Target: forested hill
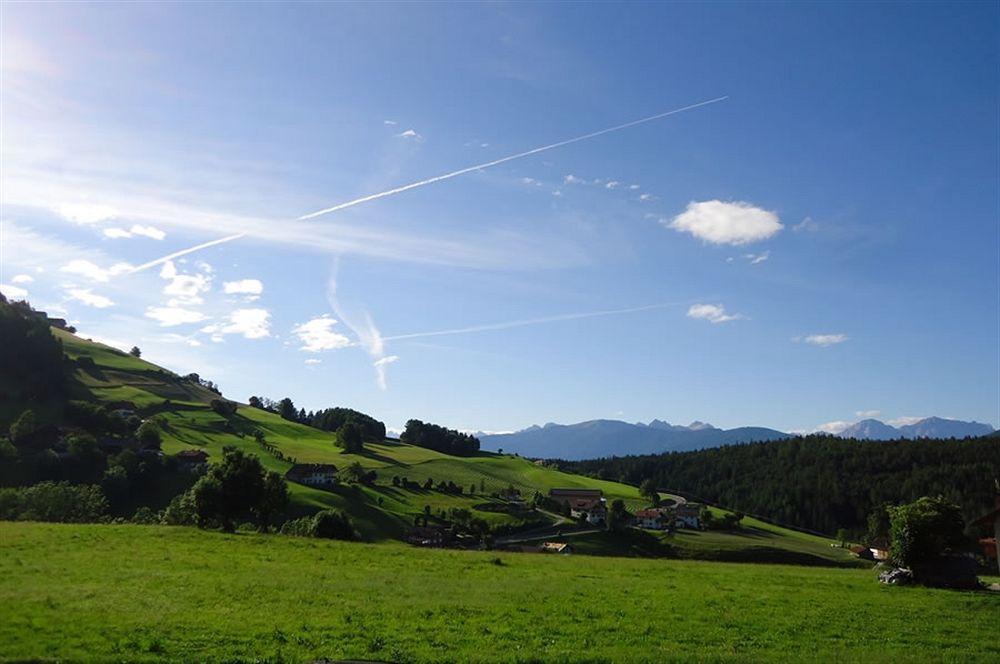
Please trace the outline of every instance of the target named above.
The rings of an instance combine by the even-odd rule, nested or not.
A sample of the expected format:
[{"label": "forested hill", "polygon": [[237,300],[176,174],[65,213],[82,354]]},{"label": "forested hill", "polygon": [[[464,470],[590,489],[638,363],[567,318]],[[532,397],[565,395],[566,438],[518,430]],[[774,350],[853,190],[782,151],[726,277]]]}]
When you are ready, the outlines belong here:
[{"label": "forested hill", "polygon": [[961,506],[967,520],[987,511],[994,505],[994,478],[1000,477],[1000,438],[992,436],[959,440],[865,441],[816,435],[778,441],[734,445],[691,452],[610,458],[558,464],[564,470],[636,485],[651,477],[661,489],[672,489],[718,504],[794,526],[830,533],[842,528],[861,533],[865,528],[867,515],[880,504],[908,502],[925,495],[943,495]]}]

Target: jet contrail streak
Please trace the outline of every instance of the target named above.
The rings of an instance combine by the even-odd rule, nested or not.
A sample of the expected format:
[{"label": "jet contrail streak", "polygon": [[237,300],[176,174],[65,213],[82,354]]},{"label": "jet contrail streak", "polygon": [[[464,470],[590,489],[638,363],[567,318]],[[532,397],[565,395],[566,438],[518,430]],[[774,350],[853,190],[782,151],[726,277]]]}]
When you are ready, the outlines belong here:
[{"label": "jet contrail streak", "polygon": [[[625,129],[728,99],[727,95],[686,106],[558,142],[455,171],[374,194],[369,195],[300,216],[295,220],[300,221],[309,220],[330,213],[427,185],[446,180],[474,171],[480,170],[525,157]],[[163,263],[174,258],[244,237],[247,233],[240,233],[201,244],[143,264],[131,270],[129,274],[141,271]]]},{"label": "jet contrail streak", "polygon": [[590,133],[494,160],[395,188],[382,192],[366,196],[300,216],[297,220],[306,220],[318,217],[326,214],[430,184],[453,178],[470,172],[487,168],[518,159],[628,128],[724,100],[729,96],[723,96],[717,98],[701,102]]},{"label": "jet contrail streak", "polygon": [[382,337],[382,341],[391,341],[451,335],[507,329],[556,322],[625,314],[672,307],[686,304],[681,302],[653,304],[629,308],[576,313],[535,318],[472,326],[447,330],[404,334]]},{"label": "jet contrail streak", "polygon": [[132,268],[124,273],[129,274],[135,273],[166,262],[171,260],[209,247],[239,239],[245,236],[245,232],[232,235],[200,244],[186,249],[175,252]]}]

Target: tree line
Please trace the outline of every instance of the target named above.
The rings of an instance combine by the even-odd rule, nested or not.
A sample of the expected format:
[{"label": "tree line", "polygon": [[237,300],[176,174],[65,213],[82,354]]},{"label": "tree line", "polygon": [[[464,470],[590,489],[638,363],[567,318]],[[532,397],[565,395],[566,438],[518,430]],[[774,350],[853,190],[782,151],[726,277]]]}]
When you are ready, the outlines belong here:
[{"label": "tree line", "polygon": [[785,524],[827,533],[843,529],[854,535],[866,532],[868,515],[884,505],[895,505],[925,496],[940,496],[960,506],[967,521],[993,508],[994,495],[993,482],[1000,470],[1000,441],[997,437],[939,440],[864,441],[821,435],[813,435],[777,441],[732,445],[695,451],[556,463],[561,470],[637,485],[649,480],[662,490],[673,490],[710,502]]},{"label": "tree line", "polygon": [[399,438],[402,442],[456,456],[472,456],[480,450],[480,441],[474,436],[440,426],[415,419],[411,419],[406,424],[405,430]]}]

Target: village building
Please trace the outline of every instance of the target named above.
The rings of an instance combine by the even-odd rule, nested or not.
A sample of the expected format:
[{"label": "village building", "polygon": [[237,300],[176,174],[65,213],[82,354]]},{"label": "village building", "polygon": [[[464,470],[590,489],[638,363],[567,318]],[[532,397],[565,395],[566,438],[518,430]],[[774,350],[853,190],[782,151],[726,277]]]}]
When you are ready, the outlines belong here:
[{"label": "village building", "polygon": [[577,489],[555,488],[549,490],[549,498],[569,508],[571,517],[578,519],[582,518],[594,525],[601,525],[606,522],[607,514],[606,502],[600,489]]},{"label": "village building", "polygon": [[453,539],[453,534],[450,529],[440,526],[426,526],[415,526],[408,531],[404,536],[404,540],[410,544],[415,546],[434,547],[445,547],[452,543]]},{"label": "village building", "polygon": [[287,480],[310,486],[331,486],[337,484],[337,469],[335,465],[329,464],[295,464],[287,471],[285,476]]},{"label": "village building", "polygon": [[633,525],[639,528],[661,530],[667,528],[669,523],[669,513],[664,510],[656,508],[649,508],[636,511],[633,518]]},{"label": "village building", "polygon": [[675,514],[675,523],[676,527],[680,528],[701,529],[701,516],[702,506],[694,503],[685,503],[676,507]]},{"label": "village building", "polygon": [[566,555],[573,553],[573,548],[571,544],[566,542],[543,542],[538,548],[538,552],[543,553],[552,553]]}]

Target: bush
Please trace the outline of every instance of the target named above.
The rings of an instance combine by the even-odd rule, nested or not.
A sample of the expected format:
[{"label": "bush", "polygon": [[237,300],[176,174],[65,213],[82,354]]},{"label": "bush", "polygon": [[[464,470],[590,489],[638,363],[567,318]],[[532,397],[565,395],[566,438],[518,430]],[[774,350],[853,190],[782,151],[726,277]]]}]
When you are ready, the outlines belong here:
[{"label": "bush", "polygon": [[149,419],[141,424],[136,432],[137,438],[142,445],[149,447],[159,447],[161,443],[161,427],[158,421],[153,419]]},{"label": "bush", "polygon": [[197,513],[192,492],[186,492],[173,498],[163,513],[161,518],[161,522],[166,525],[195,525],[197,522]]},{"label": "bush", "polygon": [[230,417],[236,414],[237,410],[237,405],[235,402],[224,399],[212,399],[210,402],[211,409],[218,414],[224,417]]},{"label": "bush", "polygon": [[359,540],[360,536],[349,517],[344,513],[334,510],[323,510],[310,517],[303,517],[287,521],[283,525],[280,530],[281,535],[347,540]]},{"label": "bush", "polygon": [[23,412],[14,423],[9,426],[9,437],[14,445],[20,445],[26,443],[32,434],[37,430],[38,426],[34,412],[29,409]]},{"label": "bush", "polygon": [[95,522],[107,516],[108,510],[107,500],[99,487],[92,485],[73,485],[66,482],[43,482],[32,486],[15,489],[0,489],[0,520],[23,520],[76,523]]},{"label": "bush", "polygon": [[965,526],[960,507],[941,498],[923,497],[911,503],[888,508],[890,517],[891,551],[892,560],[897,566],[909,568],[938,559],[965,543],[964,531]]},{"label": "bush", "polygon": [[140,506],[133,515],[131,521],[136,524],[149,525],[159,524],[161,520],[159,514],[146,506]]}]

